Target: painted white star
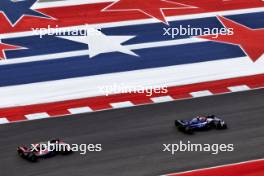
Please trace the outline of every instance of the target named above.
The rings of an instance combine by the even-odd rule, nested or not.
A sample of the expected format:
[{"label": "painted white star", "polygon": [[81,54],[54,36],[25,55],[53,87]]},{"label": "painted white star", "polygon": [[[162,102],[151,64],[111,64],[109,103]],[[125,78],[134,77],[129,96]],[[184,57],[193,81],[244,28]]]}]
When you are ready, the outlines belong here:
[{"label": "painted white star", "polygon": [[96,29],[93,29],[89,28],[91,29],[86,29],[87,35],[83,36],[60,36],[60,38],[62,38],[73,41],[81,43],[87,44],[89,48],[89,54],[90,58],[91,58],[103,53],[115,52],[119,52],[130,55],[135,56],[139,56],[125,46],[121,45],[123,43],[135,37],[136,36],[108,36],[104,34]]}]

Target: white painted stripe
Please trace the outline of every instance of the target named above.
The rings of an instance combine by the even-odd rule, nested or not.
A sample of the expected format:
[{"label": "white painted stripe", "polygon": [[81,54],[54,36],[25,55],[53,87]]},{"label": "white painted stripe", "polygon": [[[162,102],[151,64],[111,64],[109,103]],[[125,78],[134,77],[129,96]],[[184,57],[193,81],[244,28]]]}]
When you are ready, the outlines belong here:
[{"label": "white painted stripe", "polygon": [[194,97],[201,97],[213,95],[213,93],[208,90],[206,90],[202,91],[192,92],[190,94]]},{"label": "white painted stripe", "polygon": [[158,97],[154,97],[150,99],[155,103],[160,103],[164,102],[173,101],[174,99],[170,96],[162,96]]},{"label": "white painted stripe", "polygon": [[[0,62],[0,65],[8,65],[12,64],[25,63],[30,62],[47,60],[62,59],[70,57],[79,56],[87,56],[87,59],[89,54],[88,48],[87,50],[83,50],[67,52],[60,53],[50,54],[35,56],[26,57],[16,58],[11,59]],[[135,50],[149,48],[158,47],[162,47],[175,45],[179,45],[191,43],[205,42],[207,40],[195,38],[190,38],[192,39],[185,39],[166,41],[154,42],[137,44],[131,45],[127,45],[126,47],[131,50]]]},{"label": "white painted stripe", "polygon": [[46,118],[50,117],[50,115],[44,112],[45,113],[38,113],[25,115],[25,117],[29,120],[33,120]]},{"label": "white painted stripe", "polygon": [[[264,7],[258,7],[260,8],[255,8],[239,10],[222,11],[198,14],[183,15],[179,16],[180,15],[175,16],[167,17],[167,21],[187,20],[192,19],[197,19],[210,17],[214,17],[217,15],[223,15],[221,16],[232,15],[240,14],[253,13],[262,12],[264,11]],[[140,24],[140,25],[145,24],[160,23],[160,22],[154,19],[144,19],[140,20],[135,20],[116,22],[101,23],[93,24],[88,24],[92,28],[107,28],[125,26],[137,25]],[[22,37],[36,35],[36,32],[35,32],[31,30],[30,31],[7,33],[1,34],[1,39],[13,38],[18,37]],[[63,27],[59,29],[67,30],[71,30],[82,29],[88,25],[77,25],[75,26]]]},{"label": "white painted stripe", "polygon": [[229,90],[233,92],[237,92],[241,91],[250,90],[250,88],[246,85],[239,85],[241,86],[236,86],[228,87]]},{"label": "white painted stripe", "polygon": [[9,123],[9,120],[6,118],[0,118],[0,124],[4,124]]},{"label": "white painted stripe", "polygon": [[114,2],[114,0],[67,0],[65,1],[55,1],[39,2],[35,3],[32,7],[34,9],[46,8],[57,7],[71,6],[75,5],[92,4],[97,3],[110,2]]},{"label": "white painted stripe", "polygon": [[111,103],[109,104],[114,108],[120,108],[131,107],[135,105],[133,103],[129,101],[127,101],[123,102]]},{"label": "white painted stripe", "polygon": [[72,114],[78,114],[82,113],[93,112],[93,110],[91,108],[87,107],[81,107],[77,108],[72,108],[67,110]]},{"label": "white painted stripe", "polygon": [[106,87],[110,87],[114,85],[120,85],[120,83],[129,87],[138,87],[138,88],[151,86],[155,87],[174,86],[186,85],[195,83],[219,80],[238,77],[260,74],[264,74],[264,58],[261,59],[254,63],[248,57],[240,57],[242,58],[227,59],[207,62],[203,62],[192,64],[178,65],[166,67],[147,69],[116,73],[107,74],[83,77],[73,78],[61,80],[43,82],[21,85],[4,87],[0,87],[0,96],[2,101],[0,101],[0,107],[20,106],[24,105],[44,103],[68,100],[77,99],[87,97],[92,97],[105,95],[105,93],[102,89]]},{"label": "white painted stripe", "polygon": [[87,59],[89,54],[88,50],[79,50],[81,51],[76,51],[66,52],[60,53],[50,54],[35,56],[24,57],[11,59],[9,60],[5,60],[4,62],[0,62],[0,65],[8,65],[22,63],[32,62],[37,61],[50,60],[61,59],[70,57],[79,56],[83,56],[87,55]]}]

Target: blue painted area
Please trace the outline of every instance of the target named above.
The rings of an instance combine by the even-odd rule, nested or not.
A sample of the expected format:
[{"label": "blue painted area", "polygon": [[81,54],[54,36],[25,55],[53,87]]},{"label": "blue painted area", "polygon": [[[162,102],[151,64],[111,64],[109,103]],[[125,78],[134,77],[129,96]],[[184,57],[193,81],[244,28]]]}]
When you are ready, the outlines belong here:
[{"label": "blue painted area", "polygon": [[[108,28],[104,29],[103,32],[109,35],[136,35],[137,37],[133,39],[126,42],[126,44],[132,44],[144,42],[160,41],[167,40],[173,40],[170,36],[164,35],[164,28],[178,28],[182,26],[186,28],[189,26],[192,28],[203,28],[201,29],[207,28],[211,29],[216,28],[218,29],[223,28],[222,24],[218,21],[216,17],[205,18],[188,20],[174,21],[170,22],[170,27],[162,23],[158,23],[145,25],[140,25],[128,26]],[[240,15],[225,16],[237,22],[248,26],[252,28],[264,28],[264,12],[258,12],[260,13],[238,14]],[[174,39],[178,39],[189,38],[189,35],[177,35]]]},{"label": "blue painted area", "polygon": [[228,18],[244,25],[253,29],[262,28],[264,28],[264,12],[260,12],[258,13],[254,13],[242,14],[229,16],[225,16]]},{"label": "blue painted area", "polygon": [[13,24],[17,23],[22,16],[25,15],[29,15],[37,17],[42,17],[49,18],[49,17],[43,14],[38,12],[31,9],[31,6],[37,2],[37,0],[27,0],[19,1],[15,2],[10,0],[1,0],[0,3],[0,11],[3,12],[10,22]]},{"label": "blue painted area", "polygon": [[173,39],[170,35],[164,35],[165,31],[165,29],[172,28],[177,28],[177,30],[181,26],[185,28],[211,28],[209,29],[216,28],[221,28],[222,26],[217,19],[213,17],[214,18],[208,18],[192,20],[188,20],[176,21],[170,22],[170,26],[168,26],[162,23],[157,23],[145,25],[143,25],[127,26],[115,28],[108,28],[103,30],[104,33],[108,35],[133,35],[137,36],[137,37],[133,39],[126,42],[125,44],[132,44],[146,42],[148,42],[170,40],[189,38],[190,36],[186,34],[187,35],[175,35]]},{"label": "blue painted area", "polygon": [[167,66],[185,64],[232,58],[244,56],[242,50],[236,46],[223,44],[212,42],[206,42],[204,43],[198,43],[190,45],[163,47],[152,49],[148,49],[136,50],[136,53],[140,55],[141,57],[130,56],[122,53],[110,53],[98,55],[96,58],[91,59],[87,56],[78,57],[44,61],[10,65],[4,65],[0,66],[0,86],[4,86],[46,81],[77,77],[97,75],[102,74],[119,72]]},{"label": "blue painted area", "polygon": [[45,35],[42,39],[38,36],[23,37],[10,39],[6,39],[2,40],[4,42],[10,44],[21,46],[27,48],[27,49],[12,51],[8,51],[6,52],[6,56],[10,59],[21,57],[35,56],[36,55],[51,54],[64,52],[82,50],[88,49],[88,48],[87,44],[79,43],[57,37]]},{"label": "blue painted area", "polygon": [[[191,36],[185,35],[177,35],[174,39],[167,35],[163,35],[164,33],[164,29],[169,27],[174,28],[179,28],[181,24],[184,27],[188,27],[188,25],[193,28],[211,28],[209,29],[217,28],[219,29],[223,27],[219,21],[214,17],[204,18],[200,19],[190,20],[175,21],[170,23],[170,26],[164,25],[163,23],[159,23],[139,25],[126,26],[122,27],[106,28],[101,31],[107,35],[131,35],[136,37],[124,43],[124,45],[141,43],[163,41],[179,39],[188,38]],[[38,55],[47,54],[51,54],[63,52],[81,50],[89,48],[87,45],[68,40],[53,36],[49,36],[45,35],[42,39],[38,36],[22,37],[18,38],[6,39],[2,41],[10,44],[22,46],[29,49],[24,50],[8,51],[6,53],[8,59]],[[257,13],[228,16],[228,18],[232,19],[238,22],[246,25],[252,28],[264,28],[264,12],[260,12],[262,13]]]},{"label": "blue painted area", "polygon": [[[237,46],[212,42],[205,42],[203,43],[197,43],[173,46],[134,50],[140,57],[132,56],[116,52],[101,54],[91,59],[87,56],[72,57],[54,60],[42,61],[9,65],[0,65],[0,87],[14,85],[31,83],[55,80],[78,77],[120,72],[144,69],[169,66],[184,64],[196,63],[216,60],[220,60],[244,56],[243,51]],[[6,52],[8,59],[19,57],[35,56],[45,54],[51,54],[71,51],[84,50],[88,48],[87,44],[83,44],[52,36],[46,36],[41,39],[37,36],[31,36],[29,37],[24,37],[8,39],[3,40],[3,42],[15,45],[18,45],[29,48],[24,50],[10,51]],[[147,42],[154,42],[158,41],[171,40],[171,38],[164,38],[163,31],[164,24],[160,23],[154,24],[138,25],[103,29],[103,32],[108,35],[136,35],[137,37],[125,43],[127,44],[135,44]],[[236,15],[227,17],[253,28],[259,28],[264,27],[264,12],[262,13]],[[171,28],[180,25],[190,25],[193,27],[199,27],[220,28],[222,24],[213,17],[200,19],[179,21],[171,22]],[[190,36],[182,36],[178,38],[185,38]]]}]

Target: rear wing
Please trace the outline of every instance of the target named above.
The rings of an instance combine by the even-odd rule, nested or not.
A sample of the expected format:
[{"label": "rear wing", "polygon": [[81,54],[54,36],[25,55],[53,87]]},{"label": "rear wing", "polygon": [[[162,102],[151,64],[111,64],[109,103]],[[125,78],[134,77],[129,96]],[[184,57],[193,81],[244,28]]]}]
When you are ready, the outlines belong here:
[{"label": "rear wing", "polygon": [[21,150],[23,152],[28,152],[28,148],[24,146],[20,146],[16,148],[18,149],[16,150]]}]

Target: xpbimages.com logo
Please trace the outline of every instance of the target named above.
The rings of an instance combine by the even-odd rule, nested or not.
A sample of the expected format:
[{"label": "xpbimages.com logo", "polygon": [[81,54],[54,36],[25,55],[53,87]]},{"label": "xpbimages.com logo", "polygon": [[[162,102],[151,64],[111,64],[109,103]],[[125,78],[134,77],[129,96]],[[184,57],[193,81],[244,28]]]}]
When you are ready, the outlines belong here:
[{"label": "xpbimages.com logo", "polygon": [[235,149],[234,144],[199,144],[191,143],[191,141],[187,141],[187,143],[182,142],[184,141],[179,141],[179,143],[169,144],[163,144],[163,152],[168,152],[173,155],[175,155],[177,151],[178,152],[207,152],[214,155],[218,154],[221,152],[233,152]]},{"label": "xpbimages.com logo", "polygon": [[178,36],[198,36],[209,35],[213,35],[212,39],[213,38],[218,38],[219,35],[234,35],[234,29],[232,28],[200,28],[192,27],[189,25],[185,26],[181,25],[178,27],[173,27],[163,28],[163,36],[168,36],[174,39],[175,38]]},{"label": "xpbimages.com logo", "polygon": [[86,153],[89,152],[99,152],[103,150],[102,145],[103,144],[73,144],[61,143],[57,141],[56,143],[52,143],[49,141],[45,143],[35,144],[31,144],[31,151],[34,152],[39,152],[40,154],[43,153],[55,151],[61,152],[70,151],[74,152],[78,152],[82,155],[88,154]]},{"label": "xpbimages.com logo", "polygon": [[32,32],[33,30],[34,35],[39,35],[40,38],[43,38],[43,36],[81,36],[96,35],[100,35],[101,28],[93,28],[91,27],[87,24],[86,24],[81,27],[74,27],[66,28],[62,28],[57,25],[55,27],[51,27],[51,25],[48,25],[47,28],[31,28]]},{"label": "xpbimages.com logo", "polygon": [[168,88],[166,85],[160,86],[145,86],[137,85],[131,86],[124,84],[120,83],[122,84],[113,84],[108,86],[104,86],[98,87],[99,91],[105,95],[108,96],[112,94],[120,94],[129,93],[144,94],[149,97],[153,95],[154,94],[167,94],[168,92]]}]

